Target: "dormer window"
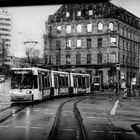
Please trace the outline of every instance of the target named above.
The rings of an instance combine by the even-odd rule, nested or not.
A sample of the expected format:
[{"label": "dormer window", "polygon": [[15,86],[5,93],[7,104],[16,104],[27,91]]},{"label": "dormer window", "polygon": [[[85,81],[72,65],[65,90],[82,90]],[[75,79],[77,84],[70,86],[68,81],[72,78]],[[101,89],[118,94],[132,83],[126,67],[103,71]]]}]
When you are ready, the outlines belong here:
[{"label": "dormer window", "polygon": [[100,21],[98,24],[98,31],[102,31],[103,29],[103,25]]},{"label": "dormer window", "polygon": [[62,26],[61,28],[61,26],[57,26],[57,33],[60,33],[61,31]]},{"label": "dormer window", "polygon": [[93,11],[91,10],[89,10],[88,13],[89,15],[93,15]]},{"label": "dormer window", "polygon": [[114,29],[114,25],[111,21],[111,23],[109,23],[109,28],[112,32]]},{"label": "dormer window", "polygon": [[77,16],[81,16],[81,11],[78,11],[77,14]]},{"label": "dormer window", "polygon": [[70,13],[68,12],[66,12],[66,17],[69,17],[70,15]]}]

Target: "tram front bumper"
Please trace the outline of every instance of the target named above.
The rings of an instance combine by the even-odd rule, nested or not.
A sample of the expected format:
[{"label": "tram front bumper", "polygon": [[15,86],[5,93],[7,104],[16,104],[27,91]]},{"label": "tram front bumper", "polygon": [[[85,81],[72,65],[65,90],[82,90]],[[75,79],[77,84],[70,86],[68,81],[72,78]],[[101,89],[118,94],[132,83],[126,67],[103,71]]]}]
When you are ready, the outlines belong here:
[{"label": "tram front bumper", "polygon": [[26,95],[28,94],[24,95],[13,95],[15,94],[11,95],[11,101],[16,102],[20,101],[19,102],[21,101],[26,102],[32,102],[33,100],[33,95],[32,94]]}]

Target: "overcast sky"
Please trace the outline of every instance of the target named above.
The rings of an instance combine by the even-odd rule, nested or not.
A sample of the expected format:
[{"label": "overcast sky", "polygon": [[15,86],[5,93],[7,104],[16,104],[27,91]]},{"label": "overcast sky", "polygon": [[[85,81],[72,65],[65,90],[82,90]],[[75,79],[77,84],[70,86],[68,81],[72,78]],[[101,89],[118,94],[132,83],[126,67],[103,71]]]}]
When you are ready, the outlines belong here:
[{"label": "overcast sky", "polygon": [[[36,47],[40,48],[41,52],[41,54],[43,54],[42,49],[43,51],[43,43],[42,36],[45,32],[45,21],[47,21],[49,15],[54,14],[56,11],[61,5],[49,5],[47,6],[38,6],[14,7],[6,8],[8,7],[4,8],[7,9],[9,13],[11,13],[13,16],[13,43],[11,49],[11,55],[15,55],[16,56],[21,57],[25,56],[25,47],[26,47],[23,42],[26,41],[38,41],[39,43]],[[116,4],[117,6],[122,7],[137,16],[140,17],[140,0],[112,0],[112,3]]]}]

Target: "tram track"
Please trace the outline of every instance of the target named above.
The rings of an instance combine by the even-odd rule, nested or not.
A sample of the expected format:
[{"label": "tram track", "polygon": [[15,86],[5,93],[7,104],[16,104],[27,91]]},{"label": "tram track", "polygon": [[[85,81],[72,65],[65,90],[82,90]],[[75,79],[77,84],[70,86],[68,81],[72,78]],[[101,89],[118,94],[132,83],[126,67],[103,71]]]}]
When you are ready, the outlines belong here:
[{"label": "tram track", "polygon": [[[63,123],[61,122],[65,120],[63,116],[62,117],[62,112],[64,112],[64,111],[63,108],[64,110],[64,106],[67,106],[65,105],[74,101],[74,103],[72,103],[72,106],[73,116],[75,116],[76,123],[78,131],[78,138],[76,139],[81,140],[87,140],[87,136],[84,125],[83,125],[81,116],[77,106],[77,104],[83,100],[85,100],[85,98],[83,99],[79,99],[77,100],[76,98],[76,102],[74,99],[70,99],[60,104],[60,105],[57,111],[54,121],[53,125],[47,140],[55,140],[59,139],[58,137],[60,137],[61,140],[62,138],[59,136],[58,135],[58,131],[62,130],[73,131],[73,128],[66,128],[66,129],[59,125]],[[71,135],[67,133],[67,136]],[[65,112],[69,112],[68,110],[66,111]],[[71,119],[68,120],[71,121]],[[76,135],[75,138],[77,137]],[[63,128],[60,128],[61,127]]]},{"label": "tram track", "polygon": [[5,108],[4,110],[0,112],[0,124],[4,123],[4,122],[13,116],[17,113],[21,111],[27,107],[28,106],[30,105],[28,105],[24,106],[26,105],[20,107],[18,106],[13,106]]}]

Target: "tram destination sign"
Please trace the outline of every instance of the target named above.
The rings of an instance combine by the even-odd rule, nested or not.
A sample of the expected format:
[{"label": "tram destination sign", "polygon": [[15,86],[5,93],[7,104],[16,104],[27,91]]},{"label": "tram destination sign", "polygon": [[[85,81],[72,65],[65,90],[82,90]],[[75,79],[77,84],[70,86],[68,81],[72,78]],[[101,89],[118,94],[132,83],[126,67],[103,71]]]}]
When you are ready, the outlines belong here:
[{"label": "tram destination sign", "polygon": [[16,74],[28,74],[32,72],[29,70],[14,70],[13,73]]}]

